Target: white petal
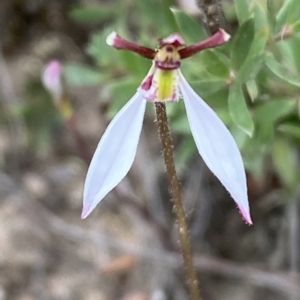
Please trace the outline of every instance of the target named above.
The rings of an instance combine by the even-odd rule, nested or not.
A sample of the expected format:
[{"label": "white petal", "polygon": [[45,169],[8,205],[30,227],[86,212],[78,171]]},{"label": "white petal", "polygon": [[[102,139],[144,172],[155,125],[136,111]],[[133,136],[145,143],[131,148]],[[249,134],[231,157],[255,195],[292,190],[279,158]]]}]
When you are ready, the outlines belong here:
[{"label": "white petal", "polygon": [[146,102],[140,92],[137,92],[123,108],[119,112],[111,122],[106,130],[99,143],[92,159],[87,175],[84,188],[84,194],[82,218],[86,218],[103,198],[125,177],[133,163],[136,153],[142,127],[145,112]]},{"label": "white petal", "polygon": [[185,104],[190,127],[197,147],[200,154],[208,167],[222,183],[229,192],[238,206],[246,222],[252,225],[249,209],[245,171],[241,155],[235,141],[229,131],[216,114],[195,92],[189,85],[181,73],[180,74],[179,85]]}]

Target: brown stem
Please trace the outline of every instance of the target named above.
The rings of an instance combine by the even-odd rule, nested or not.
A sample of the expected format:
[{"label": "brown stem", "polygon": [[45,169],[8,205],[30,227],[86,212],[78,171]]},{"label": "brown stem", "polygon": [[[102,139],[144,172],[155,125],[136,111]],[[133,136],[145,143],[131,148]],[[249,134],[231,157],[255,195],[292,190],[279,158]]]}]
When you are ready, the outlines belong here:
[{"label": "brown stem", "polygon": [[202,22],[204,25],[206,29],[210,34],[211,35],[218,31],[219,28],[226,28],[227,23],[224,14],[222,7],[221,0],[196,0],[196,3],[199,8],[202,12]]},{"label": "brown stem", "polygon": [[169,130],[168,121],[166,112],[166,108],[165,104],[160,102],[155,103],[156,112],[156,116],[158,125],[158,129],[163,151],[164,160],[170,184],[170,191],[173,203],[174,212],[178,223],[180,240],[186,273],[187,278],[187,282],[189,289],[191,300],[199,300],[200,297],[197,278],[195,268],[193,262],[193,258],[191,244],[188,231],[187,224],[185,216],[185,212],[182,204],[179,183],[176,172],[173,155],[171,138]]}]

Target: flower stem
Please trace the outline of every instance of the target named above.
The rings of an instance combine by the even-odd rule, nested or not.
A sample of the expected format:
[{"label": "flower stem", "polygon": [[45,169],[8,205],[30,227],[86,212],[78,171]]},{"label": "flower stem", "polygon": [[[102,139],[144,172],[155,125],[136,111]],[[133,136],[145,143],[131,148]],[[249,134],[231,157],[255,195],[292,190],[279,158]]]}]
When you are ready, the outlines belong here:
[{"label": "flower stem", "polygon": [[156,115],[158,126],[158,130],[162,146],[164,159],[167,172],[170,184],[170,191],[173,203],[174,212],[176,217],[179,229],[180,240],[186,273],[187,281],[188,286],[191,300],[200,300],[200,297],[197,278],[195,268],[193,262],[193,258],[191,244],[188,231],[184,208],[182,203],[180,189],[175,167],[173,155],[172,144],[168,123],[165,104],[160,102],[156,102],[155,105],[156,111]]},{"label": "flower stem", "polygon": [[221,0],[196,0],[196,3],[202,13],[201,16],[202,22],[206,29],[206,31],[212,35],[220,29],[218,28],[227,28],[227,21],[225,18],[224,12],[222,6]]}]

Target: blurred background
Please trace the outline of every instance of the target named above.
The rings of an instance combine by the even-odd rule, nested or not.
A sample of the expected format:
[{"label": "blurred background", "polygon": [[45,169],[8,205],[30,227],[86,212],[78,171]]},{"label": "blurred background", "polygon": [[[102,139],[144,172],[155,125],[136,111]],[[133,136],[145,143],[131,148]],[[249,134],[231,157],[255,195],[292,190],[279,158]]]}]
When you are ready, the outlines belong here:
[{"label": "blurred background", "polygon": [[[149,69],[151,62],[131,53],[118,51],[105,45],[106,35],[114,30],[127,39],[155,49],[158,39],[174,32],[179,32],[188,44],[204,39],[221,25],[234,37],[229,43],[217,49],[205,51],[182,63],[182,71],[196,91],[217,113],[233,134],[241,150],[247,171],[249,197],[253,226],[246,225],[228,194],[204,164],[195,147],[186,118],[183,103],[169,104],[168,109],[173,136],[176,165],[182,185],[182,195],[187,215],[203,300],[300,299],[299,256],[299,181],[300,108],[299,104],[300,70],[300,0],[197,1],[179,0],[124,1],[88,0],[0,0],[0,271],[0,300],[60,299],[69,300],[155,300],[188,299],[177,232],[174,221],[152,105],[148,104],[146,116],[135,162],[127,177],[109,194],[86,220],[80,219],[84,181],[89,162],[99,140],[112,117],[132,96]],[[63,65],[64,107],[43,87],[41,76],[46,64],[55,58]]]}]

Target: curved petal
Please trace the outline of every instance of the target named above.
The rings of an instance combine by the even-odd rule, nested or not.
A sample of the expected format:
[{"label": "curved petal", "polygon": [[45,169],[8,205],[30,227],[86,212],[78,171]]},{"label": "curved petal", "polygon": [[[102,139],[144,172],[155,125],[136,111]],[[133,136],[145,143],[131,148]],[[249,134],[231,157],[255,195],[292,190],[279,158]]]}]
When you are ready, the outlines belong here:
[{"label": "curved petal", "polygon": [[240,152],[232,136],[229,131],[213,110],[201,99],[189,85],[181,73],[180,74],[179,85],[185,104],[187,114],[191,130],[197,147],[200,154],[208,167],[222,183],[229,192],[238,206],[246,222],[252,225],[249,209],[245,171]]},{"label": "curved petal", "polygon": [[142,127],[145,112],[146,102],[140,92],[137,92],[131,99],[119,112],[111,122],[106,130],[99,143],[95,152],[88,170],[84,188],[84,192],[83,209],[81,217],[86,218],[103,198],[125,177],[133,163],[136,153]]}]

